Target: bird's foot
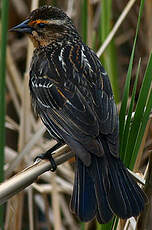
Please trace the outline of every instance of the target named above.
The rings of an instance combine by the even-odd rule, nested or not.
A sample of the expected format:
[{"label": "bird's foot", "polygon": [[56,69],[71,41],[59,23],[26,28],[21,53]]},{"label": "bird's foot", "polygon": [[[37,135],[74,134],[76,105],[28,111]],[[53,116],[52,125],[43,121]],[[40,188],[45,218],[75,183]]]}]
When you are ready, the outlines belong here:
[{"label": "bird's foot", "polygon": [[57,166],[53,157],[52,156],[53,154],[52,153],[60,147],[60,146],[64,143],[60,142],[58,143],[54,146],[44,153],[38,155],[34,160],[34,162],[38,159],[46,159],[50,161],[51,165],[51,171],[54,172],[56,170]]},{"label": "bird's foot", "polygon": [[47,152],[40,154],[37,156],[36,157],[34,160],[34,162],[38,159],[45,159],[49,160],[51,165],[51,169],[49,169],[53,172],[56,170],[57,166],[55,162],[54,158],[53,158],[51,153],[48,153],[48,150]]}]

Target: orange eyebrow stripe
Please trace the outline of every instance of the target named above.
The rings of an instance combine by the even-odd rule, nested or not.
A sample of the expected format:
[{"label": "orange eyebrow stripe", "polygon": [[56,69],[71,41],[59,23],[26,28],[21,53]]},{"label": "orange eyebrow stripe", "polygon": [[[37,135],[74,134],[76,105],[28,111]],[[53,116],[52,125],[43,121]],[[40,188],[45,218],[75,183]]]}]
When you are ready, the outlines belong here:
[{"label": "orange eyebrow stripe", "polygon": [[45,20],[41,20],[40,19],[36,20],[29,22],[29,25],[37,24],[42,23],[48,24],[49,23]]}]

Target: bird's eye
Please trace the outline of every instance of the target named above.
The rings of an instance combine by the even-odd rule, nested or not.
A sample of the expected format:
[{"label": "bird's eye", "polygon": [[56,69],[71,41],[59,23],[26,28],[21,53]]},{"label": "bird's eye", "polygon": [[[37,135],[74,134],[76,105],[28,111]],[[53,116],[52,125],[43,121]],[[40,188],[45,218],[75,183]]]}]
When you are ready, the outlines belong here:
[{"label": "bird's eye", "polygon": [[47,25],[45,23],[38,23],[39,28],[43,28]]}]

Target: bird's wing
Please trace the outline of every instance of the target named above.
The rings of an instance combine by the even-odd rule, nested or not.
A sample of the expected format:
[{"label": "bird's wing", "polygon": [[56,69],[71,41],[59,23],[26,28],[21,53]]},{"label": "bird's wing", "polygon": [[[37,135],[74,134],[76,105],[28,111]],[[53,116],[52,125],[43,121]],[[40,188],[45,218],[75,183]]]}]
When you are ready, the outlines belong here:
[{"label": "bird's wing", "polygon": [[[38,112],[48,129],[52,129],[56,134],[58,136],[64,139],[75,148],[75,144],[79,143],[85,147],[83,149],[101,156],[104,152],[101,144],[97,141],[99,134],[108,136],[112,147],[115,146],[115,141],[113,136],[113,141],[110,137],[115,132],[117,123],[117,116],[115,104],[113,98],[112,92],[108,78],[100,63],[94,53],[88,48],[78,44],[73,46],[70,44],[61,49],[57,49],[49,55],[49,51],[39,59],[32,62],[36,65],[31,67],[31,92],[36,101],[37,109]],[[112,150],[115,155],[115,149]]]}]

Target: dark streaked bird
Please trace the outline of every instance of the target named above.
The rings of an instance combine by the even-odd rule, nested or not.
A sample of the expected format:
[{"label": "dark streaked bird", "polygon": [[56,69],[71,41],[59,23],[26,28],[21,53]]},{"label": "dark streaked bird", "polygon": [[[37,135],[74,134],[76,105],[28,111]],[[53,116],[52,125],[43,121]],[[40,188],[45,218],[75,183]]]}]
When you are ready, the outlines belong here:
[{"label": "dark streaked bird", "polygon": [[118,115],[111,87],[108,76],[95,53],[86,45],[82,42],[81,38],[71,20],[63,11],[57,8],[49,6],[45,6],[31,12],[28,18],[20,24],[10,30],[15,31],[24,32],[29,36],[33,43],[35,48],[30,69],[30,79],[29,84],[34,108],[47,128],[51,136],[60,143],[67,143],[76,156],[75,178],[71,203],[71,210],[78,216],[81,221],[88,221],[96,217],[99,223],[106,223],[115,215],[125,219],[134,216],[138,216],[144,207],[145,201],[145,196],[143,192],[133,179],[119,158],[118,150],[119,144],[118,136],[119,132]]}]

